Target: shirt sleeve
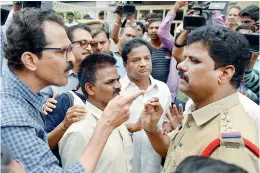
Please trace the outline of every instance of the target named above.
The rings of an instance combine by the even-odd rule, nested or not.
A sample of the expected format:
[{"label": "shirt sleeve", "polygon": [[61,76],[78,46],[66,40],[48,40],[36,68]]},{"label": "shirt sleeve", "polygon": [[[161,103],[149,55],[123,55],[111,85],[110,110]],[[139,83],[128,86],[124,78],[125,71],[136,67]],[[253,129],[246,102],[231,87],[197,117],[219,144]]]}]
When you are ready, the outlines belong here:
[{"label": "shirt sleeve", "polygon": [[[58,161],[51,151],[47,143],[45,143],[42,139],[38,137],[34,128],[30,127],[23,126],[17,127],[12,127],[1,127],[1,135],[2,143],[7,145],[12,152],[12,159],[17,159],[22,162],[25,168],[28,173],[84,173],[86,172],[82,165],[78,162],[74,164],[66,170],[59,167],[58,165]],[[40,135],[45,135],[43,131]]]},{"label": "shirt sleeve", "polygon": [[175,14],[170,11],[169,11],[164,19],[161,23],[158,30],[158,35],[162,43],[166,46],[169,51],[172,51],[174,40],[174,39],[170,32],[171,28],[171,23],[175,18],[176,14]]},{"label": "shirt sleeve", "polygon": [[77,162],[82,154],[84,152],[85,148],[89,142],[90,138],[89,139],[86,135],[85,139],[82,134],[79,132],[71,132],[70,134],[66,134],[60,142],[59,145],[59,155],[60,153],[63,168],[69,168],[69,167]]},{"label": "shirt sleeve", "polygon": [[223,161],[227,163],[234,164],[242,168],[251,173],[255,173],[259,172],[259,164],[258,160],[259,160],[250,150],[246,148],[241,146],[238,148],[228,148],[224,146],[220,146],[212,153],[211,158]]},{"label": "shirt sleeve", "polygon": [[64,119],[66,115],[67,110],[68,110],[70,105],[68,96],[65,94],[61,94],[61,95],[57,97],[57,100],[56,109],[53,110],[53,112],[49,112],[47,116],[45,116],[46,124],[45,123],[47,131],[48,132],[50,132],[58,126]]},{"label": "shirt sleeve", "polygon": [[176,62],[175,58],[171,58],[170,67],[170,71],[168,76],[167,83],[166,83],[170,90],[171,96],[171,102],[175,102],[175,99],[177,94],[179,83],[179,77],[178,72],[179,72],[176,67],[177,65],[177,60]]},{"label": "shirt sleeve", "polygon": [[245,79],[244,77],[245,82],[245,86],[248,88],[257,95],[258,98],[259,96],[259,75],[256,73],[257,72],[251,69],[246,69],[245,74]]},{"label": "shirt sleeve", "polygon": [[218,11],[213,11],[212,14],[212,21],[213,25],[224,26],[225,27],[226,26],[225,23],[225,17],[221,12],[217,10]]}]

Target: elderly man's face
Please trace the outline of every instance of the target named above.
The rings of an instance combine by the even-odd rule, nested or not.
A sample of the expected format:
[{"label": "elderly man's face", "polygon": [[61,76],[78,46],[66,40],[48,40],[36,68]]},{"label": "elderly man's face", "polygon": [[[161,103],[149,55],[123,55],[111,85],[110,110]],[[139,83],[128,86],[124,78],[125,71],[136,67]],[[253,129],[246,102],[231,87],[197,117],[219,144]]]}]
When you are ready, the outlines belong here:
[{"label": "elderly man's face", "polygon": [[240,19],[239,14],[240,10],[236,8],[232,8],[232,10],[231,8],[227,16],[227,20],[228,24],[233,24],[234,25],[239,23],[240,21]]}]

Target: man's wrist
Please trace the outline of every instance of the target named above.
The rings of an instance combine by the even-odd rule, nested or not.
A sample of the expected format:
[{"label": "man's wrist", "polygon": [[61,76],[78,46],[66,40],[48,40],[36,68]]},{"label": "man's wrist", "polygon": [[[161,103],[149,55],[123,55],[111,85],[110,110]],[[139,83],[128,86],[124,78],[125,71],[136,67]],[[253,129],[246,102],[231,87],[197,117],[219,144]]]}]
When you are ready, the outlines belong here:
[{"label": "man's wrist", "polygon": [[145,129],[144,130],[148,136],[149,134],[150,136],[155,135],[159,133],[160,133],[160,132],[159,128],[155,128],[157,129],[153,131],[149,131]]},{"label": "man's wrist", "polygon": [[102,129],[103,129],[104,133],[106,132],[109,136],[110,135],[114,129],[115,128],[111,126],[108,122],[103,116],[103,114],[98,121],[96,128],[99,127]]},{"label": "man's wrist", "polygon": [[157,125],[147,125],[149,126],[145,126],[142,128],[146,131],[150,132],[154,132],[158,129]]}]

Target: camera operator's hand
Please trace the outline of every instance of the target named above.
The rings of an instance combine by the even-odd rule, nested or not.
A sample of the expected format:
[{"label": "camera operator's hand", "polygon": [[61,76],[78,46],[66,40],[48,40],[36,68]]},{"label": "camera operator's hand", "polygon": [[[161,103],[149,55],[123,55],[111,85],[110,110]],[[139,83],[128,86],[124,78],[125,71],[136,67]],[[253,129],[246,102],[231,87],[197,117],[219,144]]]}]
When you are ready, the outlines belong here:
[{"label": "camera operator's hand", "polygon": [[176,1],[174,6],[172,10],[173,13],[177,13],[178,10],[188,4],[188,1]]},{"label": "camera operator's hand", "polygon": [[256,62],[259,55],[260,54],[256,52],[252,52],[251,56],[250,61],[248,64],[248,69],[253,69],[254,66]]}]

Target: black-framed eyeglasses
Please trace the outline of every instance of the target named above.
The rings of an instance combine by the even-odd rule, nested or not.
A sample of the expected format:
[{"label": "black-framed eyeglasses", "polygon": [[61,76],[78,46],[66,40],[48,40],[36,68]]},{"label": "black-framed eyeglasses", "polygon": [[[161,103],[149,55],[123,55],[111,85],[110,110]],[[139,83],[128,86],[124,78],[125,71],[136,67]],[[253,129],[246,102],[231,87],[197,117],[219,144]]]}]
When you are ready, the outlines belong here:
[{"label": "black-framed eyeglasses", "polygon": [[57,50],[61,52],[61,53],[65,53],[66,55],[66,59],[68,59],[68,55],[71,51],[72,53],[73,47],[74,46],[70,45],[69,46],[62,48],[52,48],[48,47],[44,48],[41,48],[42,52],[44,50]]},{"label": "black-framed eyeglasses", "polygon": [[90,45],[92,49],[93,47],[93,49],[97,48],[98,44],[96,42],[84,40],[79,40],[77,41],[73,41],[72,44],[79,43],[80,47],[84,49],[85,49]]}]

